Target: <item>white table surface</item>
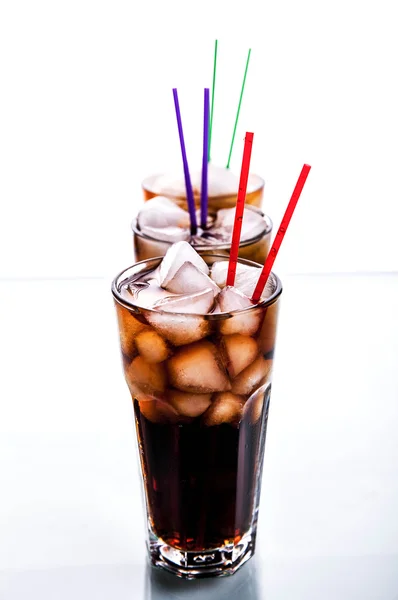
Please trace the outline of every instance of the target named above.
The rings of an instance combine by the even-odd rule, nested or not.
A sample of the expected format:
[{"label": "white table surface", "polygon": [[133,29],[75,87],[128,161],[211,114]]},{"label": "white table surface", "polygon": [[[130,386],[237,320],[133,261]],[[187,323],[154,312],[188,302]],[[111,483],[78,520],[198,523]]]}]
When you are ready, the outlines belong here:
[{"label": "white table surface", "polygon": [[397,600],[398,589],[398,275],[292,276],[285,278],[265,460],[256,557],[233,577],[193,582],[182,581],[147,567],[144,543],[143,513],[130,398],[123,379],[109,281],[92,279],[61,281],[1,281],[0,291],[0,598],[6,600],[37,599],[160,600],[174,599],[321,600]]}]

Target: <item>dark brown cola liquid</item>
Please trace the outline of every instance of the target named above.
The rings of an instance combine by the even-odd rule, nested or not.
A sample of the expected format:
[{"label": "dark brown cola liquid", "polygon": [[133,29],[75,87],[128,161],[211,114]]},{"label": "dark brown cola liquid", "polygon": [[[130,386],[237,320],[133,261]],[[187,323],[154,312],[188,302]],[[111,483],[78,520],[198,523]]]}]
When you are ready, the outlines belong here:
[{"label": "dark brown cola liquid", "polygon": [[207,550],[238,541],[250,528],[253,518],[253,505],[259,492],[261,467],[263,456],[268,408],[268,398],[265,398],[261,417],[253,424],[243,419],[238,426],[225,423],[214,426],[205,426],[200,418],[189,423],[161,424],[151,422],[140,413],[138,401],[134,402],[142,467],[144,476],[150,522],[153,532],[166,543],[176,548],[187,551]]}]

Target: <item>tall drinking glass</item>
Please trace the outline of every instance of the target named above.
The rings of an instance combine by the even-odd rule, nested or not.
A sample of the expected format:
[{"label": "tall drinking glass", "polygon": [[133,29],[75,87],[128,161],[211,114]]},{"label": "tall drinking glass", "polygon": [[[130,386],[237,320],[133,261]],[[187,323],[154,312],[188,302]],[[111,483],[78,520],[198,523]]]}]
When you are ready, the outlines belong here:
[{"label": "tall drinking glass", "polygon": [[[149,556],[152,563],[181,577],[188,578],[232,574],[254,554],[263,459],[271,386],[271,379],[279,300],[283,289],[277,275],[271,274],[272,294],[267,300],[240,311],[205,315],[168,313],[139,307],[123,293],[124,286],[155,269],[160,263],[160,257],[135,264],[117,276],[112,286],[118,320],[125,377],[133,400],[137,435],[146,505]],[[209,266],[226,257],[202,254]],[[260,266],[246,260],[238,259],[243,265]]]}]

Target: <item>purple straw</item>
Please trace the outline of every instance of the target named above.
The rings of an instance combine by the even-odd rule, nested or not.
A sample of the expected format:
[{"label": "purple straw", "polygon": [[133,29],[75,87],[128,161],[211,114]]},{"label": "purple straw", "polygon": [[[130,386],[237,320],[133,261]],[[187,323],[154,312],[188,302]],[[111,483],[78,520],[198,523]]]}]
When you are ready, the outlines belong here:
[{"label": "purple straw", "polygon": [[201,191],[201,197],[200,201],[201,205],[201,225],[202,229],[205,229],[207,224],[208,206],[208,148],[209,126],[209,88],[204,88],[204,118],[203,141],[203,155],[202,168]]},{"label": "purple straw", "polygon": [[194,235],[197,233],[197,226],[195,204],[191,181],[188,164],[186,152],[183,132],[180,109],[179,105],[177,89],[173,87],[173,93],[176,113],[180,142],[183,164],[188,208],[190,216],[191,226],[191,234]]}]

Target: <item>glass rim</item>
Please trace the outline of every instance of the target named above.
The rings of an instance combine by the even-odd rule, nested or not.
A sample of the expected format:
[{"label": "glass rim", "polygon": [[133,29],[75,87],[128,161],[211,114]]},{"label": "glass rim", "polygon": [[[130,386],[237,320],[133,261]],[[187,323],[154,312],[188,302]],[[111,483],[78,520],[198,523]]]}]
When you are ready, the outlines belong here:
[{"label": "glass rim", "polygon": [[[165,196],[171,198],[185,198],[185,194],[181,195],[177,193],[165,192],[155,192],[153,188],[150,184],[154,179],[165,175],[165,173],[155,173],[144,178],[141,182],[141,187],[146,191],[153,194]],[[247,196],[248,195],[255,193],[264,188],[265,184],[265,180],[259,175],[255,173],[249,173],[249,177],[252,176],[258,179],[258,185],[252,190],[247,192]],[[232,196],[236,196],[238,191],[231,193],[216,194],[214,195],[208,194],[209,199],[219,199],[228,198]]]},{"label": "glass rim", "polygon": [[[283,290],[282,283],[279,277],[272,271],[269,276],[274,279],[275,285],[275,289],[273,293],[270,297],[247,308],[221,313],[209,313],[205,314],[195,313],[174,312],[158,310],[151,308],[146,308],[130,302],[121,295],[118,286],[129,278],[133,273],[131,272],[138,267],[136,274],[140,273],[140,266],[148,265],[146,271],[150,271],[158,266],[164,257],[160,256],[140,261],[124,269],[112,280],[111,291],[114,298],[119,304],[131,312],[138,314],[147,312],[157,314],[172,316],[197,317],[210,321],[220,321],[228,319],[236,315],[240,315],[247,314],[254,311],[259,308],[267,308],[276,302]],[[263,267],[259,263],[238,257],[237,262],[248,266]],[[199,255],[203,258],[207,257],[211,259],[220,259],[225,262],[227,256],[208,253]]]},{"label": "glass rim", "polygon": [[[262,217],[266,224],[266,228],[259,234],[246,240],[240,240],[239,247],[244,247],[256,243],[272,232],[273,226],[272,219],[260,210]],[[138,217],[135,217],[131,223],[131,228],[134,234],[141,238],[146,239],[152,242],[161,243],[171,246],[174,242],[159,239],[151,236],[138,229]],[[223,250],[230,249],[231,245],[231,242],[221,242],[219,243],[198,245],[192,245],[196,250],[202,252],[211,252],[211,250]]]}]

